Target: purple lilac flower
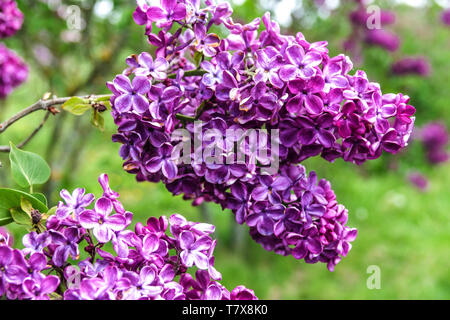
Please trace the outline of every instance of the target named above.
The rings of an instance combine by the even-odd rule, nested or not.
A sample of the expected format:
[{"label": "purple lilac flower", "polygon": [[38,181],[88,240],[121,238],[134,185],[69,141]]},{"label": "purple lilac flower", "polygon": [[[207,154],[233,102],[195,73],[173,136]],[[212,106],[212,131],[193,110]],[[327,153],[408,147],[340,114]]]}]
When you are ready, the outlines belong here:
[{"label": "purple lilac flower", "polygon": [[21,58],[17,56],[15,52],[11,51],[2,44],[0,44],[0,99],[4,98],[10,94],[16,87],[25,82],[28,76],[28,69],[27,65],[23,62]]},{"label": "purple lilac flower", "polygon": [[448,9],[444,10],[441,14],[441,19],[442,23],[446,25],[446,26],[450,26],[450,9]]},{"label": "purple lilac flower", "polygon": [[23,13],[19,10],[17,6],[16,1],[12,0],[2,0],[0,3],[0,38],[4,38],[9,37],[13,35],[21,28],[23,21]]},{"label": "purple lilac flower", "polygon": [[449,133],[444,123],[438,122],[430,122],[421,128],[418,132],[418,139],[421,140],[425,149],[428,161],[432,164],[437,164],[445,162],[450,159],[450,154],[447,150],[448,145],[449,141]]},{"label": "purple lilac flower", "polygon": [[398,36],[390,32],[384,30],[378,29],[373,29],[375,30],[371,30],[367,31],[365,38],[366,43],[373,45],[379,46],[387,50],[392,52],[397,50],[400,44],[400,40]]},{"label": "purple lilac flower", "polygon": [[[49,219],[46,225],[47,230],[39,234],[32,232],[23,237],[25,248],[21,250],[13,249],[6,243],[0,243],[0,298],[45,300],[52,299],[79,300],[124,300],[128,299],[153,300],[217,299],[250,300],[257,299],[253,291],[243,286],[238,286],[230,292],[217,281],[221,280],[221,275],[215,268],[214,248],[217,242],[210,237],[216,228],[211,224],[191,222],[178,214],[167,217],[150,217],[145,225],[138,222],[133,230],[123,229],[129,225],[127,216],[132,214],[124,209],[118,198],[119,194],[110,188],[108,176],[104,173],[98,179],[103,190],[102,196],[96,201],[93,209],[87,208],[94,199],[90,195],[88,201],[77,201],[86,197],[80,188],[71,193],[65,190],[59,194],[70,202],[75,199],[81,214],[73,217],[69,215]],[[80,261],[80,252],[82,248],[88,253],[88,258]],[[107,244],[112,244],[113,251],[102,250]],[[191,276],[193,268],[196,268],[195,277]],[[110,216],[114,207],[116,213]],[[90,229],[98,241],[91,234]]]},{"label": "purple lilac flower", "polygon": [[148,110],[149,106],[148,100],[146,99],[144,95],[149,92],[151,87],[149,81],[146,77],[140,76],[136,76],[131,83],[129,78],[122,75],[118,75],[114,81],[115,87],[121,94],[117,98],[115,102],[118,107],[122,111],[128,111],[133,110],[140,113],[143,113]]},{"label": "purple lilac flower", "polygon": [[144,52],[139,55],[138,60],[138,67],[135,71],[136,75],[143,76],[150,76],[155,79],[160,80],[164,80],[167,76],[165,72],[168,68],[169,64],[168,64],[167,60],[162,57],[158,57],[154,62],[151,54]]},{"label": "purple lilac flower", "polygon": [[429,76],[431,67],[428,61],[425,57],[408,57],[397,61],[391,66],[392,73],[397,75],[401,75],[414,74],[424,77]]},{"label": "purple lilac flower", "polygon": [[426,191],[427,190],[429,186],[429,182],[427,178],[422,174],[418,172],[413,172],[408,175],[408,179],[411,184],[417,188],[422,191]]},{"label": "purple lilac flower", "polygon": [[60,193],[61,198],[66,202],[65,206],[61,201],[58,206],[56,214],[59,218],[64,219],[68,217],[69,215],[73,214],[77,217],[80,213],[82,208],[88,207],[92,203],[94,199],[94,194],[85,194],[85,190],[82,188],[78,188],[71,194],[66,190],[62,190]]},{"label": "purple lilac flower", "polygon": [[[208,2],[203,5],[196,1],[181,0],[159,5],[155,12],[168,12],[168,8],[186,8],[187,15],[154,15],[149,8],[139,4],[135,16],[139,16],[139,24],[145,25],[150,44],[156,47],[155,56],[171,62],[166,72],[169,76],[162,82],[146,76],[151,85],[150,91],[142,95],[150,106],[150,113],[129,112],[118,99],[124,94],[121,84],[114,81],[107,84],[112,92],[112,111],[118,130],[113,139],[123,144],[120,154],[124,160],[124,170],[136,175],[138,181],[163,182],[172,193],[192,200],[195,205],[205,201],[212,201],[233,212],[238,222],[250,226],[250,235],[266,249],[285,255],[293,255],[310,263],[325,262],[330,270],[347,254],[356,235],[356,230],[347,226],[348,211],[338,202],[327,180],[318,180],[315,174],[305,176],[305,168],[298,164],[308,158],[320,155],[330,162],[339,158],[358,164],[380,157],[383,152],[396,153],[407,146],[414,123],[414,108],[409,103],[409,97],[402,94],[384,94],[378,83],[371,82],[363,70],[352,71],[353,65],[349,58],[341,54],[335,57],[329,55],[326,41],[309,43],[301,33],[291,37],[281,34],[279,25],[266,14],[248,24],[237,23],[232,19],[230,6]],[[215,163],[186,165],[175,160],[171,152],[178,149],[178,142],[169,138],[175,130],[186,129],[192,141],[196,133],[188,119],[202,120],[202,134],[211,129],[222,137],[228,128],[239,130],[268,128],[280,130],[279,171],[264,175],[262,168],[273,160],[269,133],[262,143],[271,156],[259,157],[250,148],[240,147],[247,158],[240,164]],[[195,242],[190,236],[183,243],[185,260],[189,265],[194,263]],[[223,140],[217,144],[219,150],[227,156],[238,139],[231,141]],[[202,288],[210,288],[207,295],[217,297],[223,294],[219,286],[205,282]],[[211,25],[218,25],[229,31],[222,39],[210,32]],[[209,152],[214,144],[210,141],[203,141],[195,151]],[[133,80],[138,75],[133,66],[121,75]],[[185,224],[180,222],[180,226],[171,228],[176,237],[183,233]],[[164,29],[159,31],[151,31],[152,23]],[[389,40],[381,43],[390,49],[394,47]],[[393,15],[387,14],[383,22],[388,23]],[[262,20],[263,30],[258,32]]]},{"label": "purple lilac flower", "polygon": [[25,279],[22,286],[24,291],[25,299],[40,300],[49,300],[49,294],[55,292],[60,282],[59,278],[53,274],[48,276],[44,277],[29,278]]},{"label": "purple lilac flower", "polygon": [[11,246],[13,245],[14,241],[14,239],[10,232],[8,232],[8,230],[2,227],[0,227],[0,246],[5,245],[12,247]]},{"label": "purple lilac flower", "polygon": [[112,203],[109,199],[105,198],[101,198],[96,201],[95,205],[94,210],[86,210],[81,213],[79,219],[81,226],[87,229],[92,229],[93,233],[97,240],[103,243],[109,242],[112,238],[114,233],[125,229],[127,223],[126,219],[123,215],[119,214],[110,215],[113,209]]},{"label": "purple lilac flower", "polygon": [[[387,25],[394,24],[396,17],[394,12],[383,10],[379,10],[379,15],[375,16],[369,9],[364,1],[356,1],[358,7],[349,14],[349,20],[352,25],[352,32],[343,44],[344,50],[352,55],[355,62],[360,63],[362,60],[362,56],[363,42],[370,45],[378,46],[388,51],[394,52],[398,49],[400,42],[399,37],[393,33],[388,31],[384,27]],[[379,23],[380,25],[374,25],[374,23]]]}]

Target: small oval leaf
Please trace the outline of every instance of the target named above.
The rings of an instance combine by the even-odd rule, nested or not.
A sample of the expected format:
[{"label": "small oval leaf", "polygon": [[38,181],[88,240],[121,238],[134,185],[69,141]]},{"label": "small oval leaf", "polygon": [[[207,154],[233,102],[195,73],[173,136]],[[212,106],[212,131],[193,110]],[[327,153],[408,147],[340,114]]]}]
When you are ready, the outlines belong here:
[{"label": "small oval leaf", "polygon": [[9,155],[11,163],[11,168],[13,179],[22,187],[30,187],[35,184],[43,184],[49,179],[50,175],[50,167],[42,157],[34,153],[29,152],[18,149],[12,142],[10,142],[11,150]]}]

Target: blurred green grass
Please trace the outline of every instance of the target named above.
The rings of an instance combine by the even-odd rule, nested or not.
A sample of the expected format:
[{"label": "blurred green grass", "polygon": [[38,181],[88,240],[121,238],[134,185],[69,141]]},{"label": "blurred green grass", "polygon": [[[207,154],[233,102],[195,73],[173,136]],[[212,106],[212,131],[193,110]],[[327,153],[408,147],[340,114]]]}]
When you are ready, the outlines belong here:
[{"label": "blurred green grass", "polygon": [[[283,257],[264,250],[249,238],[246,227],[236,225],[230,212],[221,210],[216,204],[206,204],[211,220],[216,226],[216,268],[223,273],[223,284],[230,288],[242,284],[253,289],[260,298],[267,299],[450,299],[450,254],[450,218],[450,164],[432,167],[425,163],[419,144],[412,144],[404,154],[393,157],[387,156],[359,167],[342,161],[331,164],[321,159],[308,160],[305,164],[307,170],[316,170],[320,178],[330,180],[340,203],[349,209],[349,225],[358,228],[358,235],[348,256],[340,262],[332,274],[323,264],[309,265],[289,257]],[[71,170],[72,179],[61,187],[71,190],[77,187],[84,187],[98,196],[101,190],[96,180],[101,173],[108,173],[112,188],[120,193],[125,208],[135,214],[135,221],[144,222],[148,217],[179,213],[194,221],[205,220],[198,207],[193,207],[180,197],[173,197],[162,184],[136,183],[134,176],[122,171],[122,161],[118,155],[119,145],[111,142],[111,135],[116,131],[110,116],[106,116],[106,127],[104,132],[93,130],[86,139],[80,156],[81,164],[78,168],[65,168],[62,162],[65,155],[64,143],[53,166],[52,179],[57,182]],[[413,77],[399,78],[391,77],[385,70],[394,58],[377,49],[367,50],[364,67],[371,79],[381,82],[384,93],[403,91],[412,96],[412,104],[418,108],[418,125],[432,119],[439,119],[449,124],[449,72],[450,68],[449,31],[439,27],[428,15],[421,19],[407,12],[402,14],[406,21],[414,21],[414,25],[397,24],[396,31],[402,34],[404,54],[428,54],[433,66],[433,76],[428,79]],[[3,118],[36,101],[48,88],[32,68],[30,80],[13,94],[0,111]],[[339,46],[348,29],[342,20],[330,19],[304,32],[308,39],[315,40],[329,39],[332,53],[339,54]],[[16,143],[32,131],[43,115],[37,112],[26,120],[16,124],[5,134],[0,135],[0,144],[6,144],[11,140]],[[49,142],[52,127],[61,117],[54,117],[25,149],[43,155]],[[430,179],[430,189],[424,193],[414,188],[405,178],[411,170],[419,170]],[[377,265],[381,270],[381,289],[369,290],[366,285],[368,276],[367,267]],[[252,18],[257,14],[247,0],[244,6],[236,11],[243,16]],[[10,163],[6,154],[0,154],[4,173],[8,172]],[[12,226],[18,247],[24,230]],[[70,131],[75,120],[69,116],[64,120],[64,128]],[[235,246],[236,233],[244,233],[242,244]],[[417,31],[427,27],[433,30],[428,36],[423,32],[416,38]],[[0,186],[13,186],[0,175]],[[106,92],[105,87],[99,87],[98,93]],[[87,114],[81,121],[89,122]],[[77,132],[73,132],[73,140],[77,139]],[[56,196],[51,203],[56,204]],[[124,58],[129,52],[120,55]],[[111,69],[111,78],[115,75]]]}]

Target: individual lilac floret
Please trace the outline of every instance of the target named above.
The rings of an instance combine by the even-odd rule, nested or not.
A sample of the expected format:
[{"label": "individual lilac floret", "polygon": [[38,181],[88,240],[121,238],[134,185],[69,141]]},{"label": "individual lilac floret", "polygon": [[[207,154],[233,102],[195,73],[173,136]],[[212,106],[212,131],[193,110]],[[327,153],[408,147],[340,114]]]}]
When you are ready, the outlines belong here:
[{"label": "individual lilac floret", "polygon": [[17,6],[16,1],[12,0],[2,0],[0,3],[0,38],[4,38],[9,37],[13,35],[21,28],[23,21],[23,13],[19,10]]},{"label": "individual lilac floret", "polygon": [[2,44],[0,44],[0,99],[7,97],[16,87],[25,82],[28,76],[28,67],[16,53],[10,50]]},{"label": "individual lilac floret", "polygon": [[14,238],[8,230],[3,227],[0,227],[0,246],[3,245],[12,246],[14,242]]},{"label": "individual lilac floret", "polygon": [[108,242],[112,239],[115,232],[121,231],[127,227],[127,219],[122,215],[117,213],[112,215],[113,206],[110,200],[106,198],[101,198],[96,201],[94,210],[86,210],[81,213],[79,219],[81,226],[87,229],[92,229],[94,235],[100,243],[104,243]]},{"label": "individual lilac floret", "polygon": [[[54,215],[48,218],[46,229],[40,233],[32,232],[25,235],[22,240],[25,248],[21,250],[11,248],[4,235],[0,235],[0,298],[45,300],[52,299],[79,300],[181,300],[202,299],[253,300],[257,299],[253,291],[243,286],[238,286],[230,292],[220,283],[221,275],[215,268],[214,249],[217,241],[211,238],[216,227],[209,224],[192,222],[177,213],[169,217],[150,217],[145,224],[137,223],[134,230],[125,229],[131,222],[133,214],[125,210],[119,200],[119,194],[110,188],[108,176],[104,173],[98,178],[103,191],[102,197],[98,198],[92,210],[88,206],[96,199],[91,195],[84,195],[84,189],[76,189],[73,193],[63,190],[60,194],[70,204],[78,203],[76,210],[81,210],[80,215]],[[87,258],[80,260],[82,248],[87,254]]]}]

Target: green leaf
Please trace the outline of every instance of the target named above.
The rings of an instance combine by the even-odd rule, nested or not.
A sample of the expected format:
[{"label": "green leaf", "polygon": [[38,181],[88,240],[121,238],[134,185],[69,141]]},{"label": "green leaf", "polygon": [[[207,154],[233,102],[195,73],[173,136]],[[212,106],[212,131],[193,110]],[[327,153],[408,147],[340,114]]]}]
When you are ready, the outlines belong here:
[{"label": "green leaf", "polygon": [[47,206],[39,200],[33,196],[25,192],[17,190],[4,188],[0,188],[0,210],[10,210],[11,208],[20,209],[21,205],[22,198],[23,198],[29,201],[34,209],[39,210],[39,212],[44,213],[48,211]]},{"label": "green leaf", "polygon": [[40,193],[34,193],[31,195],[47,206],[48,204],[48,202],[44,194]]},{"label": "green leaf", "polygon": [[109,102],[111,98],[111,96],[109,95],[104,95],[106,96],[99,97],[94,100],[96,102]]},{"label": "green leaf", "polygon": [[197,67],[198,67],[203,60],[204,57],[202,52],[198,51],[197,50],[194,54],[194,62]]},{"label": "green leaf", "polygon": [[89,101],[88,99],[85,99],[77,97],[73,97],[71,98],[65,102],[64,103],[61,107],[62,108],[67,111],[70,112],[77,106],[80,105],[86,105],[90,106]]},{"label": "green leaf", "polygon": [[56,213],[57,206],[53,206],[55,207],[50,208],[46,214],[47,218],[48,217]]},{"label": "green leaf", "polygon": [[85,112],[92,108],[93,107],[89,104],[79,104],[69,108],[64,109],[74,115],[79,116],[83,115]]},{"label": "green leaf", "polygon": [[30,202],[25,198],[22,195],[21,200],[21,209],[31,217],[31,212],[33,209],[31,202]]},{"label": "green leaf", "polygon": [[80,116],[90,109],[91,105],[87,99],[83,99],[78,97],[72,97],[62,105],[62,109],[75,115]]},{"label": "green leaf", "polygon": [[14,221],[12,217],[10,216],[6,217],[1,217],[0,220],[0,226],[4,226],[9,224],[13,222]]},{"label": "green leaf", "polygon": [[104,119],[102,115],[98,112],[95,110],[93,110],[91,118],[91,124],[96,127],[102,131],[104,130]]},{"label": "green leaf", "polygon": [[16,223],[20,225],[25,225],[30,226],[32,225],[31,218],[28,214],[21,210],[13,208],[11,208],[10,211],[12,217],[15,223]]},{"label": "green leaf", "polygon": [[36,154],[29,152],[20,150],[10,141],[11,150],[9,155],[11,163],[11,168],[13,179],[22,187],[31,187],[35,184],[43,184],[49,179],[50,175],[50,167],[42,157]]}]

